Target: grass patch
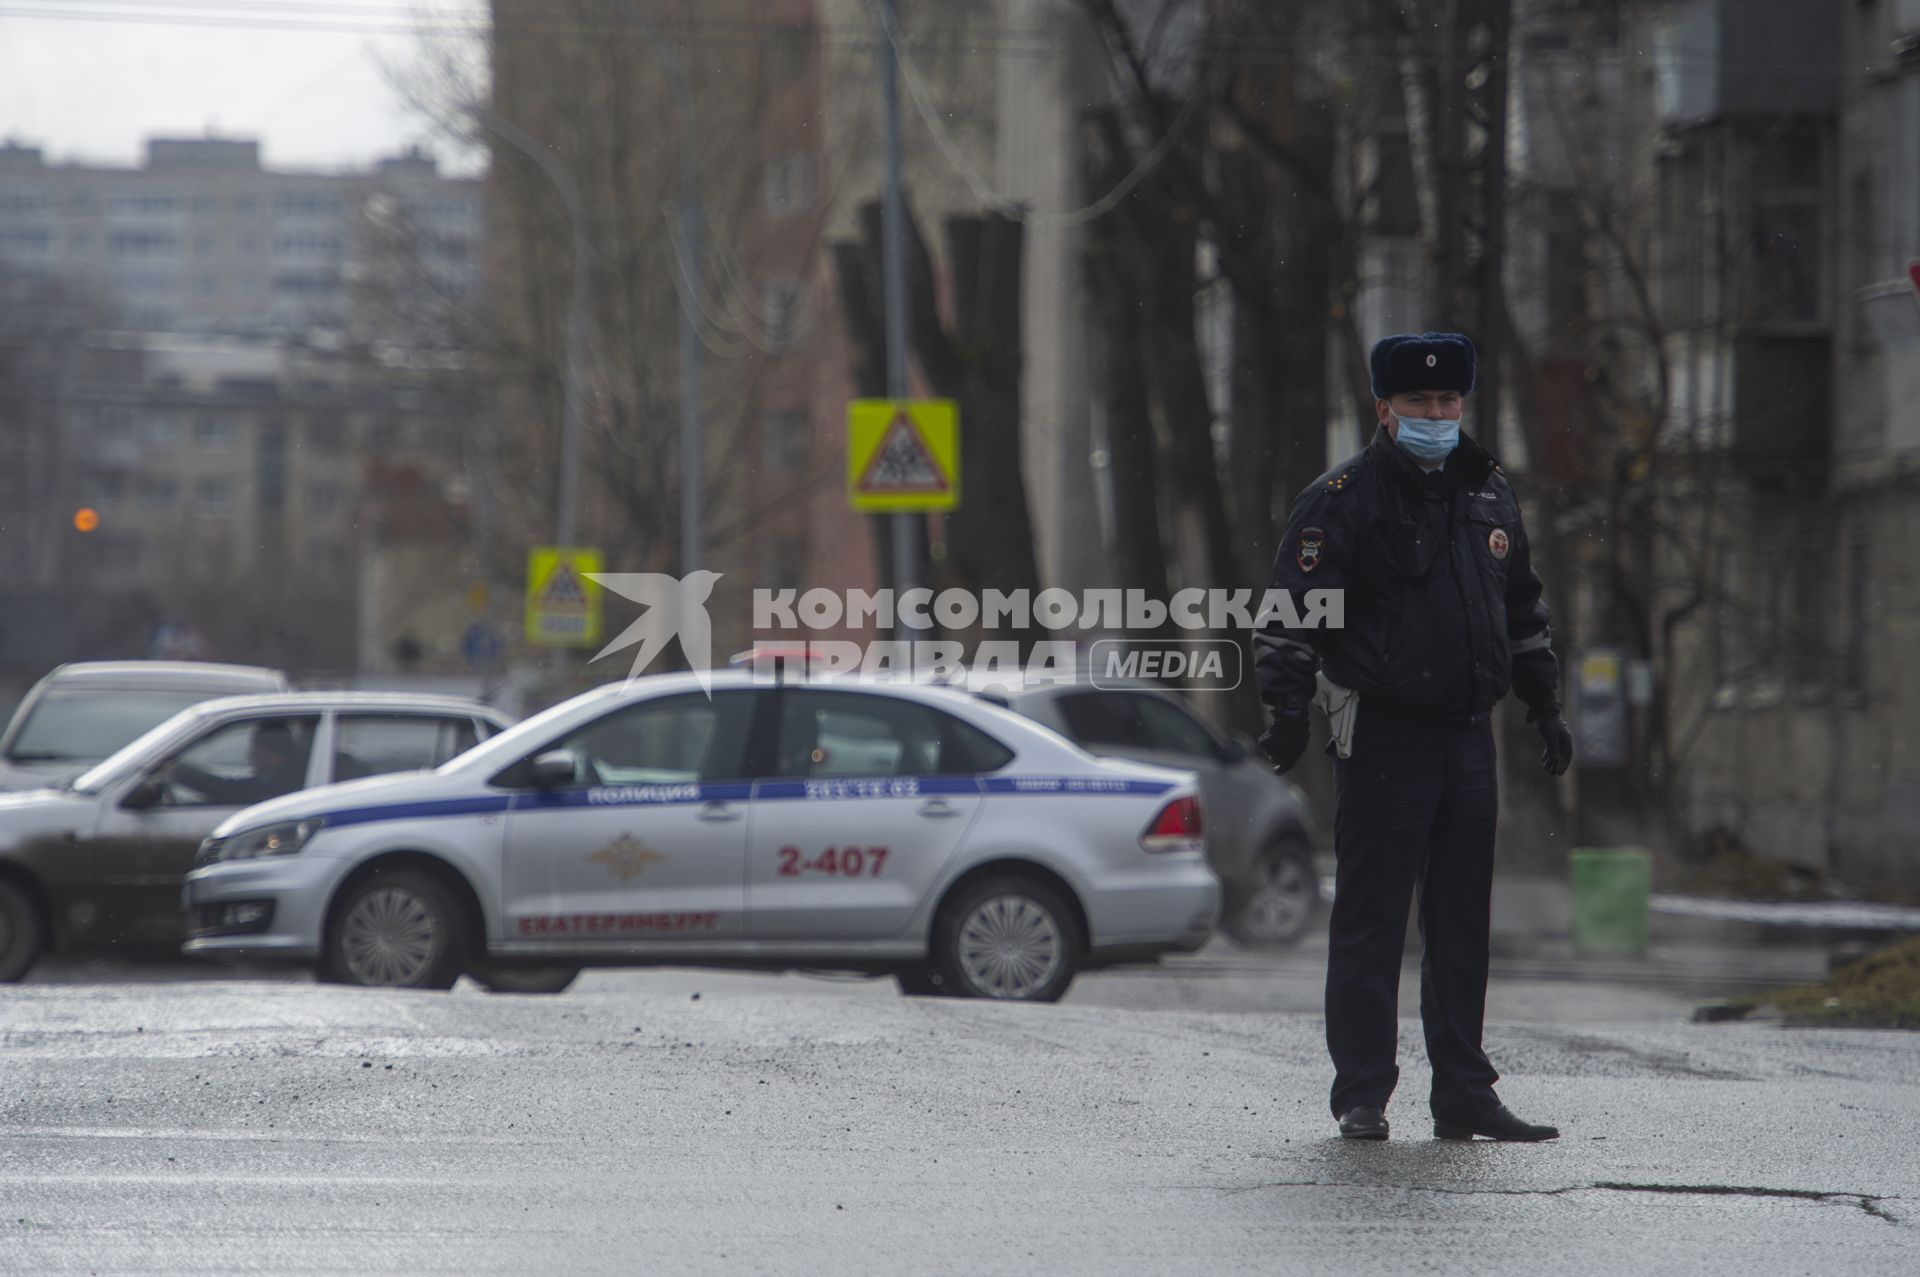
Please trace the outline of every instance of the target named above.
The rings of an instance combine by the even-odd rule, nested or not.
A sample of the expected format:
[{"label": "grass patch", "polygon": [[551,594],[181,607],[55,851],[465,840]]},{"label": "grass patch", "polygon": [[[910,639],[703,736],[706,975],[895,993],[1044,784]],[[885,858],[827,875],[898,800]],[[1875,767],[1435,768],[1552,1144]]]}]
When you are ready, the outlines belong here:
[{"label": "grass patch", "polygon": [[1688,863],[1662,859],[1659,863],[1659,890],[1683,895],[1765,902],[1798,902],[1840,900],[1882,904],[1920,905],[1920,891],[1884,884],[1861,885],[1842,882],[1811,867],[1757,857],[1736,848],[1720,848],[1704,861]]},{"label": "grass patch", "polygon": [[1920,1029],[1920,936],[1874,952],[1837,970],[1827,981],[1784,989],[1750,999],[1752,1007],[1770,1006],[1792,1025]]}]

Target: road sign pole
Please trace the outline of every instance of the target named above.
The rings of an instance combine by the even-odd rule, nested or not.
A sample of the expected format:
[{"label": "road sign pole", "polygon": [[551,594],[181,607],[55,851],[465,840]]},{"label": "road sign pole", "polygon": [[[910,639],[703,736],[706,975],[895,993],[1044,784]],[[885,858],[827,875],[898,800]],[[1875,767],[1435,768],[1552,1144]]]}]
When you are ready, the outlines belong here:
[{"label": "road sign pole", "polygon": [[[879,0],[878,15],[881,26],[879,43],[882,62],[885,176],[883,215],[883,280],[886,320],[888,397],[899,401],[908,397],[907,287],[904,258],[904,211],[901,187],[901,146],[898,104],[896,39],[898,32],[894,0]],[[913,520],[924,516],[898,512],[890,517],[896,608],[907,590],[914,587],[917,564]],[[902,618],[895,614],[895,638],[904,637],[908,632]]]}]

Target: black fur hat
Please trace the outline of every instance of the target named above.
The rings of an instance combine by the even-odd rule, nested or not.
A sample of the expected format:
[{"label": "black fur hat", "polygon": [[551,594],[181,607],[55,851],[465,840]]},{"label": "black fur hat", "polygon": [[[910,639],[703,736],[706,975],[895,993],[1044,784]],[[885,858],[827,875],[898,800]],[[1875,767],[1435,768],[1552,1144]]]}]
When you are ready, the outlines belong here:
[{"label": "black fur hat", "polygon": [[1382,400],[1399,393],[1436,390],[1454,390],[1464,395],[1471,393],[1475,382],[1476,350],[1471,340],[1462,334],[1429,332],[1422,334],[1397,334],[1380,339],[1371,349],[1370,368],[1373,394]]}]

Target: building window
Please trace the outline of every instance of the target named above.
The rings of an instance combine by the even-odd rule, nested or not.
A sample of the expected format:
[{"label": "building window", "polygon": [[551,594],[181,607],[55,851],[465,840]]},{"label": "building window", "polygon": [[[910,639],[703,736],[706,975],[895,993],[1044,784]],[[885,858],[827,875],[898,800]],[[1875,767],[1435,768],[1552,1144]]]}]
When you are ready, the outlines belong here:
[{"label": "building window", "polygon": [[229,517],[233,511],[233,480],[228,476],[207,476],[196,480],[194,492],[194,513],[197,517],[209,519]]},{"label": "building window", "polygon": [[47,195],[42,187],[0,187],[0,214],[24,214],[44,211],[48,205]]},{"label": "building window", "polygon": [[1806,133],[1793,133],[1761,144],[1752,158],[1753,211],[1749,293],[1757,319],[1814,322],[1824,318],[1823,210],[1826,203],[1825,160],[1821,137]]},{"label": "building window", "polygon": [[804,409],[789,409],[771,413],[763,422],[762,448],[763,464],[771,472],[788,472],[804,469],[808,459],[810,421]]},{"label": "building window", "polygon": [[1869,533],[1863,528],[1856,531],[1848,547],[1846,631],[1843,668],[1844,685],[1848,690],[1864,692],[1868,686],[1872,620],[1871,557]]},{"label": "building window", "polygon": [[0,230],[0,256],[11,257],[40,257],[49,255],[53,241],[53,236],[50,230],[32,228]]},{"label": "building window", "polygon": [[338,484],[326,481],[314,481],[306,485],[306,501],[307,513],[316,517],[332,517],[339,513],[343,504],[343,494]]},{"label": "building window", "polygon": [[156,450],[167,450],[178,446],[181,434],[179,421],[170,413],[156,412],[145,417],[141,424],[142,441],[145,447]]},{"label": "building window", "polygon": [[812,69],[813,33],[809,25],[789,23],[773,26],[768,33],[768,55],[770,78],[776,85],[792,84],[807,78]]},{"label": "building window", "polygon": [[1545,295],[1549,336],[1561,336],[1585,323],[1587,307],[1586,287],[1587,283],[1586,236],[1581,224],[1579,202],[1573,194],[1554,191],[1547,196]]},{"label": "building window", "polygon": [[194,441],[196,450],[205,453],[224,453],[231,450],[234,439],[234,427],[232,421],[221,417],[201,416],[195,422]]},{"label": "building window", "polygon": [[307,446],[318,455],[336,456],[345,451],[345,431],[342,423],[336,420],[315,419],[308,422],[305,427]]},{"label": "building window", "polygon": [[297,217],[327,217],[338,216],[342,210],[341,200],[336,196],[321,194],[283,194],[275,200],[275,213],[280,216]]},{"label": "building window", "polygon": [[170,510],[177,504],[179,497],[179,481],[172,476],[158,475],[142,475],[137,482],[137,497],[142,506],[156,510]]},{"label": "building window", "polygon": [[766,213],[775,216],[790,216],[804,211],[812,205],[813,156],[808,152],[794,149],[772,157],[766,164],[763,182],[763,202]]},{"label": "building window", "polygon": [[1832,668],[1828,648],[1828,615],[1831,604],[1829,586],[1835,573],[1832,529],[1816,516],[1805,522],[1795,540],[1793,568],[1794,595],[1793,612],[1786,629],[1791,645],[1792,678],[1796,687],[1815,688],[1825,686]]},{"label": "building window", "polygon": [[276,256],[305,260],[331,261],[341,256],[344,242],[337,236],[314,234],[285,234],[277,236],[273,244]]},{"label": "building window", "polygon": [[139,259],[171,258],[177,255],[179,247],[178,236],[162,231],[132,230],[113,232],[109,237],[109,249],[113,257]]},{"label": "building window", "polygon": [[1705,279],[1709,265],[1707,258],[1706,212],[1703,207],[1703,163],[1696,151],[1663,159],[1659,165],[1662,266],[1659,277],[1660,298],[1668,322],[1679,327],[1695,324],[1706,319]]},{"label": "building window", "polygon": [[1817,200],[1788,199],[1761,200],[1755,208],[1752,253],[1752,295],[1756,319],[1816,322],[1822,315],[1821,209]]},{"label": "building window", "polygon": [[125,193],[109,197],[108,213],[146,215],[171,215],[179,212],[180,204],[179,198],[169,195],[138,193]]},{"label": "building window", "polygon": [[768,587],[774,589],[800,588],[805,585],[806,547],[802,536],[783,537],[765,546],[763,550],[761,570]]},{"label": "building window", "polygon": [[792,279],[777,279],[766,282],[763,294],[763,318],[768,342],[777,345],[785,345],[795,340],[799,334],[805,291],[804,284]]},{"label": "building window", "polygon": [[135,436],[131,411],[124,407],[114,406],[99,409],[95,424],[95,439],[96,459],[125,461],[133,455]]}]

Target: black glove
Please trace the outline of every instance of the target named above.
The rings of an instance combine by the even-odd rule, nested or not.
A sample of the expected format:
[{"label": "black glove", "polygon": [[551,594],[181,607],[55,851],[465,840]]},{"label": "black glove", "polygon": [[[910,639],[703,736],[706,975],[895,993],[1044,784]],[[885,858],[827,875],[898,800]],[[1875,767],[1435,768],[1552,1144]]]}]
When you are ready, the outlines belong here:
[{"label": "black glove", "polygon": [[1565,774],[1573,759],[1573,738],[1563,714],[1558,710],[1553,710],[1535,722],[1536,729],[1540,734],[1545,746],[1543,753],[1543,769],[1555,777]]},{"label": "black glove", "polygon": [[1277,717],[1272,725],[1258,738],[1258,746],[1272,764],[1277,774],[1283,774],[1292,768],[1305,751],[1309,741],[1310,728],[1307,718],[1290,716]]}]

